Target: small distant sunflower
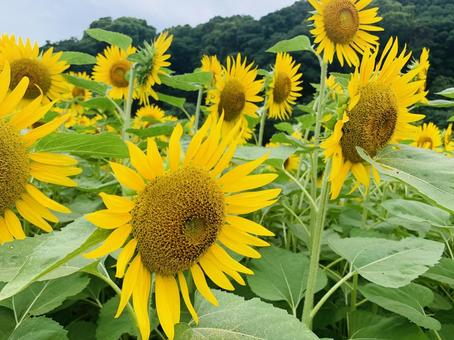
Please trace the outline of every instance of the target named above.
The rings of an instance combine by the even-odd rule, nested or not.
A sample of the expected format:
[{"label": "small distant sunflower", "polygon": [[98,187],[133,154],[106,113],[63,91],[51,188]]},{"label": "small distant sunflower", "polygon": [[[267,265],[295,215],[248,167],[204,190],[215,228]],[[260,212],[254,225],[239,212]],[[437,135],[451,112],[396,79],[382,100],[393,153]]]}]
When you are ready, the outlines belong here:
[{"label": "small distant sunflower", "polygon": [[297,98],[301,96],[301,82],[302,73],[297,73],[300,67],[288,53],[277,53],[273,74],[273,77],[267,93],[267,108],[269,111],[269,117],[273,119],[277,118],[283,120],[288,119],[291,115],[292,111],[292,107],[296,102]]},{"label": "small distant sunflower", "polygon": [[226,136],[239,123],[241,126],[242,141],[246,141],[252,136],[252,132],[249,128],[246,116],[256,118],[258,107],[255,103],[263,101],[262,97],[258,95],[263,86],[263,80],[256,80],[257,76],[257,69],[253,67],[253,63],[247,64],[245,58],[242,62],[241,54],[237,54],[236,60],[232,57],[227,58],[227,68],[221,75],[216,78],[216,87],[208,92],[208,96],[211,105],[209,110],[214,117],[220,117],[224,114],[223,135]]},{"label": "small distant sunflower", "polygon": [[3,56],[0,60],[0,64],[7,63],[10,65],[11,75],[10,90],[14,89],[24,77],[28,77],[29,81],[28,87],[22,99],[24,104],[39,97],[42,98],[42,104],[46,104],[52,101],[60,99],[65,90],[66,83],[61,74],[70,66],[67,63],[61,60],[62,52],[53,53],[53,47],[44,52],[40,51],[37,43],[32,44],[28,38],[24,44],[22,38],[16,39],[14,35],[8,36],[3,34],[0,44],[0,52]]},{"label": "small distant sunflower", "polygon": [[440,131],[438,127],[434,123],[430,122],[429,123],[425,123],[421,126],[418,129],[414,139],[416,141],[411,145],[421,148],[439,151],[442,145],[442,141]]},{"label": "small distant sunflower", "polygon": [[111,88],[108,94],[111,98],[118,99],[127,98],[129,87],[129,80],[127,79],[127,75],[132,66],[132,62],[128,60],[128,57],[136,52],[136,48],[129,46],[127,50],[121,49],[120,47],[111,45],[107,47],[102,54],[97,54],[97,62],[93,70],[93,77],[95,81],[101,82],[111,86]]},{"label": "small distant sunflower", "polygon": [[[411,53],[407,53],[405,48],[398,56],[398,40],[390,38],[378,62],[377,58],[378,50],[372,54],[365,52],[360,67],[357,67],[348,85],[350,97],[346,111],[341,119],[336,124],[332,136],[321,144],[326,159],[332,158],[332,167],[330,176],[331,186],[331,194],[333,199],[337,197],[347,176],[351,170],[356,180],[367,188],[370,181],[370,173],[369,168],[357,152],[356,147],[362,147],[372,158],[387,144],[414,138],[417,128],[409,123],[423,119],[423,115],[413,114],[408,111],[409,107],[420,101],[424,94],[419,93],[418,89],[423,81],[415,81],[414,77],[419,70],[415,69],[405,74],[400,73],[402,69],[409,60]],[[374,176],[378,181],[378,173],[373,169]]]},{"label": "small distant sunflower", "polygon": [[343,93],[343,89],[341,85],[337,82],[335,76],[331,75],[326,79],[326,85],[331,94],[331,96],[334,100],[336,97],[336,96],[344,94]]},{"label": "small distant sunflower", "polygon": [[132,126],[136,129],[146,128],[153,123],[149,120],[154,120],[158,122],[175,121],[177,117],[171,116],[167,116],[163,110],[156,105],[146,105],[138,110],[134,119]]},{"label": "small distant sunflower", "polygon": [[210,56],[204,55],[201,60],[201,71],[206,72],[211,72],[213,75],[212,86],[214,86],[216,78],[222,75],[223,69],[221,64],[216,55]]},{"label": "small distant sunflower", "polygon": [[[81,103],[91,98],[92,96],[92,92],[86,89],[77,87],[67,81],[66,86],[66,91],[61,98],[66,101],[66,105],[70,105],[62,111],[67,112],[71,114],[71,118],[65,123],[65,127],[69,128],[73,126],[84,114],[85,110]],[[85,72],[69,72],[69,76],[70,75],[81,78],[87,80],[91,80],[91,77]]]},{"label": "small distant sunflower", "polygon": [[239,273],[250,274],[254,273],[230,256],[225,247],[245,257],[259,258],[260,254],[252,246],[262,247],[270,244],[253,235],[268,236],[274,235],[259,224],[239,216],[270,206],[275,202],[281,189],[250,191],[270,183],[276,178],[275,174],[249,175],[265,160],[265,156],[225,172],[235,152],[237,143],[234,130],[227,138],[221,139],[222,121],[209,118],[192,139],[183,158],[180,141],[183,131],[181,125],[177,125],[170,138],[166,163],[162,158],[153,139],[148,139],[147,154],[128,141],[131,162],[137,172],[121,164],[111,163],[113,172],[121,184],[137,193],[133,199],[101,193],[106,209],[87,215],[86,219],[101,228],[114,230],[102,246],[86,255],[90,258],[105,256],[125,245],[118,258],[116,276],[124,279],[117,317],[121,314],[131,296],[143,340],[149,338],[150,328],[148,309],[152,272],[155,276],[155,297],[157,314],[163,329],[170,340],[174,338],[174,325],[180,321],[180,293],[194,321],[199,322],[188,292],[187,276],[191,276],[196,288],[204,298],[216,306],[218,302],[208,286],[206,276],[216,285],[230,291],[235,289],[227,275],[241,285],[246,283]]},{"label": "small distant sunflower", "polygon": [[315,43],[318,44],[316,51],[320,55],[323,51],[323,58],[325,62],[333,63],[335,53],[342,67],[345,60],[350,67],[352,65],[357,66],[359,63],[358,53],[362,54],[373,46],[378,45],[378,37],[366,32],[369,31],[382,31],[383,29],[374,25],[383,19],[377,16],[378,8],[365,9],[373,0],[307,0],[316,11],[314,15],[308,19],[314,22],[314,29],[310,31],[315,37]]},{"label": "small distant sunflower", "polygon": [[49,232],[53,230],[48,222],[58,222],[58,218],[51,212],[70,213],[69,209],[49,198],[39,190],[30,180],[72,187],[77,184],[68,177],[81,173],[80,169],[76,167],[77,161],[68,156],[44,152],[33,152],[33,146],[38,140],[56,130],[69,117],[65,115],[33,129],[29,129],[32,125],[40,120],[52,107],[52,103],[42,106],[43,95],[39,95],[21,109],[17,109],[19,104],[30,88],[30,82],[28,78],[23,78],[10,91],[11,71],[10,64],[6,62],[0,75],[0,244],[15,239],[24,239],[25,235],[21,223],[14,209],[27,221],[45,231]]},{"label": "small distant sunflower", "polygon": [[454,151],[454,143],[452,140],[452,124],[449,124],[445,132],[444,137],[444,142],[445,150],[449,152]]},{"label": "small distant sunflower", "polygon": [[164,69],[172,64],[168,60],[171,56],[170,54],[166,54],[173,40],[173,35],[169,35],[168,32],[162,32],[155,40],[152,45],[146,45],[146,47],[139,52],[141,60],[138,64],[136,69],[137,71],[137,88],[134,96],[139,99],[141,103],[149,104],[149,98],[150,96],[157,100],[159,98],[153,88],[154,84],[161,84],[160,76],[169,73]]}]

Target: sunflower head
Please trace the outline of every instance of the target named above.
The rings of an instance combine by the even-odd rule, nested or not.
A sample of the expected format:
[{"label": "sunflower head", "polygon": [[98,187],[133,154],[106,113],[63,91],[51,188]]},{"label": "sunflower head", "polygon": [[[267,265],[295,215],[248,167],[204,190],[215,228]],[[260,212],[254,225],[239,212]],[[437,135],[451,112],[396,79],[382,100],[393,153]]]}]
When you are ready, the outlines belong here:
[{"label": "sunflower head", "polygon": [[323,57],[326,62],[333,63],[334,55],[336,54],[342,66],[346,60],[348,65],[359,65],[359,59],[357,55],[357,51],[363,53],[378,43],[378,38],[366,31],[382,31],[381,27],[372,25],[382,20],[377,16],[378,8],[372,8],[365,10],[372,0],[361,1],[349,0],[308,0],[316,11],[314,15],[309,19],[314,22],[314,29],[310,31],[315,37],[315,41],[318,45],[317,49],[317,53],[323,53]]},{"label": "sunflower head", "polygon": [[[409,123],[423,119],[424,116],[410,113],[408,108],[421,100],[422,95],[418,91],[418,86],[420,82],[414,79],[418,69],[411,70],[406,75],[400,72],[410,58],[410,53],[406,53],[405,49],[398,55],[398,41],[390,38],[380,58],[377,62],[378,52],[364,54],[361,64],[355,71],[349,83],[348,88],[350,97],[343,118],[337,122],[332,136],[321,144],[327,158],[332,158],[332,167],[330,178],[332,185],[332,198],[337,197],[350,170],[361,185],[368,187],[370,179],[369,166],[365,164],[357,151],[358,147],[363,149],[372,157],[387,144],[413,138],[417,129]],[[379,174],[374,170],[374,174],[377,179]]]},{"label": "sunflower head", "polygon": [[176,117],[170,115],[166,115],[164,111],[156,105],[145,105],[136,112],[136,116],[133,121],[133,127],[137,129],[145,128],[151,125],[154,121],[158,122],[175,121]]},{"label": "sunflower head", "polygon": [[434,123],[430,122],[424,124],[418,128],[415,140],[413,144],[416,147],[439,151],[442,143],[440,131]]},{"label": "sunflower head", "polygon": [[201,60],[201,70],[204,72],[209,72],[213,74],[213,78],[212,85],[214,85],[214,83],[215,79],[221,75],[223,71],[223,68],[220,62],[217,57],[217,56],[213,55],[213,56],[204,55]]},{"label": "sunflower head", "polygon": [[227,290],[234,290],[229,277],[242,285],[246,284],[240,273],[252,274],[251,270],[231,257],[226,248],[244,256],[257,258],[261,256],[253,247],[268,246],[256,235],[267,236],[274,235],[259,224],[239,216],[253,212],[274,203],[280,189],[271,189],[259,191],[254,190],[273,181],[278,176],[273,174],[250,174],[265,161],[266,156],[227,171],[238,144],[238,131],[233,131],[225,138],[221,137],[222,121],[210,117],[191,140],[183,157],[180,141],[183,131],[181,125],[177,125],[170,138],[166,163],[162,159],[154,139],[148,139],[146,153],[133,144],[128,142],[131,161],[137,172],[121,164],[111,163],[112,170],[121,184],[137,193],[133,199],[113,195],[101,194],[107,209],[90,214],[85,217],[97,226],[114,230],[102,246],[85,256],[92,258],[103,256],[125,245],[118,258],[117,267],[117,277],[125,277],[117,316],[121,313],[131,296],[143,339],[149,339],[150,325],[147,302],[149,298],[152,272],[155,277],[155,298],[158,317],[167,336],[172,340],[174,335],[174,325],[180,321],[180,294],[193,318],[197,323],[198,317],[190,299],[186,278],[190,274],[198,292],[211,303],[217,305],[217,301],[207,284],[206,275],[216,285]]},{"label": "sunflower head", "polygon": [[9,36],[5,35],[1,37],[0,52],[3,54],[2,63],[9,62],[11,73],[11,80],[9,86],[10,90],[14,89],[25,76],[29,79],[29,84],[23,98],[26,101],[32,100],[43,94],[41,97],[44,103],[61,98],[64,92],[65,82],[60,74],[70,66],[60,59],[62,52],[53,54],[53,49],[51,48],[43,52],[39,50],[37,43],[32,44],[28,38],[24,44],[22,38],[16,40],[15,36]]},{"label": "sunflower head", "polygon": [[292,112],[292,107],[296,102],[297,98],[301,96],[302,87],[300,86],[302,82],[301,80],[302,74],[298,72],[300,65],[296,63],[290,55],[286,53],[278,53],[276,56],[276,60],[271,83],[267,92],[267,107],[269,111],[269,117],[274,118],[285,119],[289,118]]}]

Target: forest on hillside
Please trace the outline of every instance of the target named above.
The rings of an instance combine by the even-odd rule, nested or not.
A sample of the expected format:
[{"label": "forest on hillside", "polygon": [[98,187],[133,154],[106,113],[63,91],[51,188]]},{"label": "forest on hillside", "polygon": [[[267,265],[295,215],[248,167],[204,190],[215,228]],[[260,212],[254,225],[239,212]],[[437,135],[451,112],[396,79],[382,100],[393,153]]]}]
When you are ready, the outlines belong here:
[{"label": "forest on hillside", "polygon": [[[190,72],[200,65],[200,57],[205,54],[217,54],[223,61],[227,56],[240,52],[252,59],[261,67],[266,67],[272,63],[274,55],[264,52],[276,42],[302,34],[310,36],[308,23],[311,7],[306,1],[297,1],[293,5],[267,15],[257,20],[250,16],[214,17],[208,22],[192,27],[188,25],[179,25],[168,29],[175,37],[170,50],[172,57],[172,69],[177,73]],[[381,25],[386,30],[379,34],[383,42],[391,36],[398,36],[402,43],[406,43],[413,52],[414,57],[418,59],[423,47],[429,48],[431,65],[428,76],[428,87],[433,96],[437,92],[454,85],[454,3],[443,0],[379,0],[380,14],[384,19]],[[114,19],[105,16],[91,23],[89,28],[97,28],[124,33],[133,38],[133,43],[138,45],[145,41],[152,41],[158,30],[144,19],[125,17]],[[73,38],[56,42],[47,42],[45,47],[53,47],[57,50],[66,51],[80,51],[95,55],[103,50],[105,44],[95,40],[84,33],[81,39]],[[312,95],[313,90],[309,84],[318,82],[318,63],[311,54],[295,55],[295,57],[303,66],[306,96]],[[446,110],[428,109],[424,107],[423,112],[432,120],[443,126],[451,114]],[[334,64],[330,71],[342,71],[339,65]]]}]

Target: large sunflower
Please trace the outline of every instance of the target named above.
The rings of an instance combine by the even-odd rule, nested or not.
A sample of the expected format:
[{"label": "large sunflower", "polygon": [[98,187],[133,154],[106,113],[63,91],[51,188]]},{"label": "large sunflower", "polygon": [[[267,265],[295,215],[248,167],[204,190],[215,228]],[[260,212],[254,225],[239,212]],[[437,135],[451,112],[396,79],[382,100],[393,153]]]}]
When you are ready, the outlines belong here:
[{"label": "large sunflower", "polygon": [[22,38],[16,39],[14,35],[8,36],[3,34],[0,44],[0,52],[3,56],[0,60],[1,68],[5,63],[9,63],[11,72],[10,90],[14,89],[24,77],[29,77],[29,85],[22,99],[24,104],[39,97],[42,98],[42,104],[46,104],[52,101],[60,99],[65,90],[65,81],[61,74],[64,71],[70,66],[67,63],[61,60],[62,52],[54,53],[52,47],[44,52],[40,51],[37,43],[32,44],[28,38],[24,44]]},{"label": "large sunflower", "polygon": [[97,62],[93,70],[93,76],[94,80],[104,83],[112,87],[108,94],[111,98],[118,99],[126,98],[128,96],[129,84],[129,80],[127,79],[127,75],[132,66],[132,62],[128,60],[128,57],[136,52],[135,48],[131,46],[126,50],[122,49],[117,46],[108,46],[103,53],[97,55]]},{"label": "large sunflower", "polygon": [[170,46],[173,40],[173,35],[169,35],[168,32],[162,32],[155,40],[149,50],[145,49],[141,51],[145,56],[145,61],[139,64],[137,75],[138,83],[135,93],[135,97],[139,99],[141,103],[149,104],[149,98],[150,96],[157,100],[159,98],[153,88],[157,84],[161,84],[161,75],[169,73],[164,69],[172,64],[168,60],[171,56],[166,53]]},{"label": "large sunflower", "polygon": [[122,185],[136,192],[132,198],[101,194],[107,209],[90,214],[85,218],[99,227],[114,230],[102,246],[86,255],[91,258],[100,257],[117,250],[126,243],[118,258],[116,276],[124,279],[117,317],[121,314],[131,295],[143,340],[149,338],[150,328],[148,309],[152,273],[155,275],[155,296],[157,313],[163,329],[171,340],[174,335],[174,325],[180,321],[180,291],[187,308],[196,322],[198,318],[190,299],[186,277],[190,275],[201,295],[214,305],[219,304],[207,284],[206,275],[218,286],[227,290],[235,289],[227,275],[240,284],[246,284],[239,273],[252,274],[252,271],[232,258],[225,248],[246,257],[259,258],[260,254],[252,246],[267,246],[268,243],[253,235],[272,236],[271,232],[260,225],[237,215],[247,214],[273,204],[281,189],[249,191],[272,182],[278,176],[274,174],[249,175],[264,161],[266,156],[251,162],[240,165],[226,172],[236,149],[238,132],[234,130],[225,139],[221,138],[222,121],[210,117],[191,140],[183,158],[180,142],[182,127],[178,124],[171,135],[166,162],[162,159],[154,139],[149,139],[146,154],[133,144],[128,142],[131,161],[137,172],[121,164],[111,163],[112,171]]},{"label": "large sunflower", "polygon": [[316,11],[314,15],[308,19],[314,22],[314,29],[310,31],[315,37],[315,43],[318,44],[316,51],[320,55],[323,51],[323,58],[325,62],[333,63],[335,53],[342,67],[345,59],[346,64],[355,66],[359,64],[359,59],[357,53],[363,54],[366,51],[373,45],[378,45],[378,37],[366,32],[369,31],[382,31],[383,29],[372,24],[380,22],[382,18],[377,16],[378,8],[365,9],[373,0],[307,0]]},{"label": "large sunflower", "polygon": [[429,123],[425,123],[419,127],[418,126],[417,132],[414,139],[414,143],[411,145],[418,147],[437,151],[441,151],[442,141],[440,131],[438,127],[434,123],[430,122]]},{"label": "large sunflower", "polygon": [[290,55],[286,53],[277,53],[273,74],[273,77],[267,92],[267,108],[269,111],[269,117],[274,119],[277,118],[283,120],[289,118],[292,112],[292,107],[296,102],[297,98],[301,96],[302,87],[300,86],[302,82],[301,80],[302,74],[298,72],[301,64],[297,64]]},{"label": "large sunflower", "polygon": [[38,189],[35,184],[30,183],[32,179],[47,183],[68,186],[76,186],[76,183],[68,177],[81,173],[80,169],[76,167],[77,161],[68,156],[41,152],[33,152],[33,146],[38,140],[57,129],[68,117],[67,115],[53,120],[34,129],[29,128],[42,118],[52,106],[52,103],[42,106],[43,95],[39,95],[19,111],[17,107],[29,89],[30,82],[28,78],[22,78],[10,92],[11,72],[10,64],[6,62],[0,75],[0,244],[11,240],[25,238],[25,234],[15,210],[27,221],[45,231],[49,232],[53,229],[48,222],[58,222],[58,218],[50,210],[68,214],[70,210],[49,198]]},{"label": "large sunflower", "polygon": [[248,126],[248,122],[245,116],[256,118],[258,107],[255,103],[263,101],[262,97],[258,95],[263,86],[263,80],[256,80],[257,76],[257,69],[253,67],[253,62],[247,65],[246,60],[242,61],[241,55],[237,54],[236,60],[232,57],[227,58],[227,67],[223,73],[216,78],[216,83],[215,88],[209,91],[208,96],[211,114],[215,117],[219,117],[224,114],[224,122],[222,130],[225,137],[238,123],[241,125],[241,134],[243,142],[251,137],[252,133]]},{"label": "large sunflower", "polygon": [[[377,61],[378,50],[371,54],[367,51],[363,56],[361,64],[354,72],[348,86],[350,98],[343,118],[336,123],[332,136],[321,144],[326,158],[332,158],[332,167],[330,177],[332,199],[337,197],[350,170],[357,180],[367,188],[370,180],[369,168],[357,152],[356,147],[360,147],[373,157],[386,144],[414,138],[417,128],[409,123],[423,119],[423,115],[409,113],[408,108],[422,99],[426,93],[419,93],[418,89],[422,81],[415,81],[414,77],[420,69],[414,69],[405,74],[400,73],[402,69],[412,55],[404,50],[398,55],[398,40],[390,38],[379,60]],[[374,175],[378,180],[378,173],[374,171]]]}]

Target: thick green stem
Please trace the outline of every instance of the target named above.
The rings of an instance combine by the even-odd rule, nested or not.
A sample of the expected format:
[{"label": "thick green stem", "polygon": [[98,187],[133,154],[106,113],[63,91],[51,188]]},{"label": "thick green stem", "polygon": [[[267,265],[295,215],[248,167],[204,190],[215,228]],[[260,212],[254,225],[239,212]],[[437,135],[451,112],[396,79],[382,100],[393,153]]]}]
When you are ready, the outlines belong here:
[{"label": "thick green stem", "polygon": [[131,113],[132,103],[134,91],[134,65],[132,66],[129,72],[129,85],[128,96],[124,104],[123,114],[123,118],[122,137],[125,141],[129,139],[129,137],[127,131],[130,127],[131,117]]},{"label": "thick green stem", "polygon": [[265,103],[263,107],[262,108],[262,112],[260,124],[259,134],[257,142],[257,146],[262,146],[263,142],[263,138],[266,122],[267,114],[267,110],[266,105],[267,107],[267,102],[265,99]]},{"label": "thick green stem", "polygon": [[201,87],[198,92],[197,102],[196,107],[195,115],[193,128],[193,132],[194,134],[198,131],[199,121],[200,119],[201,105],[203,94],[203,90]]}]

